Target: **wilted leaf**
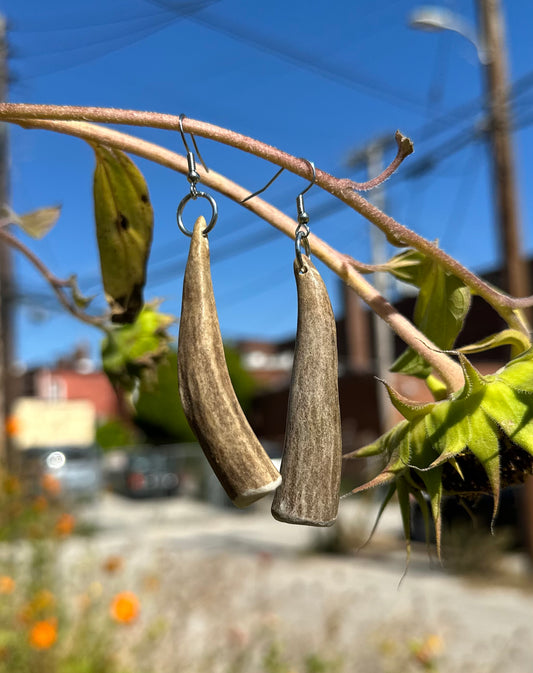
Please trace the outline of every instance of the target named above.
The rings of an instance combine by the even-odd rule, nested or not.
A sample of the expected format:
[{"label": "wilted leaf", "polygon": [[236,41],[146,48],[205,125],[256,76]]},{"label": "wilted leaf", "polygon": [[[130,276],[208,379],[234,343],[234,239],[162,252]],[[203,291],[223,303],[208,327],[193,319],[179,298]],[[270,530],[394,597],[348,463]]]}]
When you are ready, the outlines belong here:
[{"label": "wilted leaf", "polygon": [[3,203],[0,207],[0,218],[4,219],[4,224],[14,224],[20,227],[29,235],[34,238],[39,239],[43,237],[55,224],[60,216],[61,210],[61,206],[53,206],[45,207],[20,215],[14,212],[10,206]]},{"label": "wilted leaf", "polygon": [[86,309],[90,304],[95,297],[94,295],[89,297],[84,296],[81,292],[78,285],[76,275],[72,275],[69,279],[69,284],[71,291],[73,300],[76,306],[81,309]]},{"label": "wilted leaf", "polygon": [[118,323],[130,323],[134,321],[143,306],[143,290],[146,278],[146,269],[152,240],[153,214],[146,183],[142,174],[129,157],[119,150],[95,144],[96,164],[93,187],[96,230],[103,284],[107,300],[111,307],[112,321]]},{"label": "wilted leaf", "polygon": [[52,206],[38,209],[19,216],[17,224],[23,229],[25,233],[36,239],[40,239],[48,233],[56,223],[61,213],[61,206]]}]

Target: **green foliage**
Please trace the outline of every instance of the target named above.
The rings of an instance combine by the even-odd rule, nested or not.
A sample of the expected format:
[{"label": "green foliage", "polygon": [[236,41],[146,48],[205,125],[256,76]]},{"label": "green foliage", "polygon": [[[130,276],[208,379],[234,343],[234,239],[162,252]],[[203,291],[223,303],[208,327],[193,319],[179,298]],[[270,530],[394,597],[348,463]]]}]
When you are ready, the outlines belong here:
[{"label": "green foliage", "polygon": [[378,476],[353,491],[357,492],[383,484],[389,484],[388,499],[396,490],[403,516],[406,538],[410,538],[409,523],[409,496],[425,491],[429,497],[437,535],[437,546],[440,552],[441,504],[444,493],[458,493],[466,496],[483,492],[493,493],[494,501],[494,518],[497,512],[501,487],[521,482],[533,467],[533,347],[492,375],[483,376],[471,365],[464,355],[459,355],[465,379],[464,387],[449,399],[426,404],[412,403],[388,386],[390,398],[396,408],[406,419],[373,443],[354,452],[351,457],[383,454],[388,462]]},{"label": "green foliage", "polygon": [[136,434],[134,430],[122,420],[117,418],[112,418],[101,424],[97,427],[96,434],[96,443],[105,451],[120,447],[130,446],[136,443]]},{"label": "green foliage", "polygon": [[153,380],[158,364],[166,356],[171,339],[167,333],[167,329],[175,319],[171,316],[158,312],[156,304],[146,304],[134,323],[111,327],[101,345],[103,368],[113,385],[129,392],[133,391],[138,382]]},{"label": "green foliage", "polygon": [[186,420],[178,393],[177,376],[177,356],[175,351],[168,351],[158,364],[152,380],[142,382],[139,388],[137,401],[135,405],[135,422],[147,436],[148,440],[153,440],[157,442],[188,442],[195,441],[195,437]]},{"label": "green foliage", "polygon": [[94,145],[96,160],[93,187],[95,222],[103,284],[112,315],[112,322],[129,323],[134,321],[143,306],[143,290],[146,279],[146,268],[152,240],[153,222],[153,212],[146,183],[142,174],[128,156],[119,150],[101,145]]},{"label": "green foliage", "polygon": [[[154,377],[141,383],[135,408],[136,412],[135,422],[144,431],[148,438],[158,442],[190,442],[196,439],[186,420],[179,396],[177,372],[177,355],[175,351],[169,351],[158,364]],[[251,376],[242,366],[239,353],[233,348],[225,346],[225,353],[231,380],[240,403],[245,409],[249,404],[256,384]]]},{"label": "green foliage", "polygon": [[[415,251],[407,250],[394,257],[386,266],[389,272],[404,282],[411,284],[419,288],[414,313],[414,323],[430,340],[443,350],[448,350],[453,346],[460,331],[470,307],[471,295],[470,290],[457,278],[446,271],[436,262]],[[391,367],[391,371],[403,373],[418,377],[425,378],[431,374],[431,367],[418,353],[409,347]]]},{"label": "green foliage", "polygon": [[[65,558],[62,554],[62,544],[74,531],[78,532],[77,513],[70,509],[66,510],[57,502],[54,481],[44,481],[44,493],[35,498],[16,477],[0,471],[0,539],[3,543],[0,567],[0,673],[132,673],[133,669],[123,667],[116,657],[117,647],[129,625],[110,614],[110,604],[118,590],[102,575],[97,582],[91,569],[89,583],[80,585],[75,573],[65,573]],[[88,570],[86,557],[82,568]],[[154,670],[143,667],[143,671]]]}]

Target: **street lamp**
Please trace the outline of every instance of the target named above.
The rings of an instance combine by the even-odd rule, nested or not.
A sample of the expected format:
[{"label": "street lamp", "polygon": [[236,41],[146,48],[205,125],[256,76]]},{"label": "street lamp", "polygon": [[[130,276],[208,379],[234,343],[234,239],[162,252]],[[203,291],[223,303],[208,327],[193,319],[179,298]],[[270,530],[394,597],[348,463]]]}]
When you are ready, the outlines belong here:
[{"label": "street lamp", "polygon": [[449,30],[460,34],[473,44],[476,49],[480,61],[484,66],[489,62],[489,55],[483,40],[478,34],[474,26],[455,13],[445,8],[436,6],[423,6],[412,11],[409,20],[409,26],[413,28],[433,32],[444,30]]}]

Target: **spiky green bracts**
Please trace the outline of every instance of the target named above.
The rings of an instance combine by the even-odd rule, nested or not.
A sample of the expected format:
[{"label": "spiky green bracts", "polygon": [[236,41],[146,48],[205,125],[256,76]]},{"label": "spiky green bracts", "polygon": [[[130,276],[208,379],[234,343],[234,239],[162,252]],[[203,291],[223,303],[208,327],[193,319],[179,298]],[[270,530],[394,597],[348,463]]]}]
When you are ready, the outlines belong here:
[{"label": "spiky green bracts", "polygon": [[410,539],[410,495],[415,497],[424,509],[423,491],[429,497],[436,530],[437,550],[440,556],[442,497],[447,493],[468,495],[491,492],[494,499],[493,522],[498,510],[501,488],[521,481],[533,470],[533,348],[530,348],[494,374],[483,376],[476,370],[463,354],[458,354],[465,378],[464,388],[445,401],[423,404],[410,402],[387,385],[391,401],[405,419],[374,442],[350,454],[345,458],[362,457],[384,454],[387,461],[386,466],[375,478],[351,492],[356,493],[383,484],[390,484],[381,512],[393,495],[397,492],[406,538]]}]

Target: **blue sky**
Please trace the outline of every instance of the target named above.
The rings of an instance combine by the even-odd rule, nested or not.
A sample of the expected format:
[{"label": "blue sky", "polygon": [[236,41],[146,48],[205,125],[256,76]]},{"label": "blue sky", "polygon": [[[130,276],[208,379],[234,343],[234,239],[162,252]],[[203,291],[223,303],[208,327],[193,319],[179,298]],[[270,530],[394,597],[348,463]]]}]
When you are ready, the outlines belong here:
[{"label": "blue sky", "polygon": [[[483,114],[483,75],[474,46],[454,32],[424,33],[407,27],[409,13],[421,4],[413,0],[335,1],[326,3],[229,0],[186,2],[175,0],[93,0],[92,4],[51,0],[2,0],[0,8],[9,20],[11,85],[9,98],[12,102],[88,105],[152,110],[190,116],[238,131],[315,162],[317,167],[337,175],[364,179],[364,171],[349,169],[345,163],[350,152],[398,128],[414,140],[415,153],[386,185],[387,212],[428,238],[438,239],[447,251],[478,271],[499,263],[499,243],[492,212],[489,153],[485,140],[476,132]],[[59,277],[77,273],[83,291],[100,294],[94,305],[102,306],[92,208],[93,151],[82,141],[42,131],[11,128],[11,186],[13,207],[18,213],[56,202],[63,205],[62,217],[52,232],[40,242],[23,239]],[[210,237],[213,260],[213,278],[222,331],[226,338],[286,339],[296,331],[296,302],[292,264],[294,249],[289,240],[233,202],[217,195],[220,219]],[[20,297],[16,327],[17,359],[29,364],[50,363],[82,341],[89,343],[96,356],[100,334],[64,315],[44,282],[17,253],[15,260]],[[160,297],[167,312],[179,314],[183,268],[189,242],[177,229],[174,211],[189,187],[184,176],[138,160],[148,182],[155,213],[155,230],[145,298]],[[369,224],[344,206],[323,215],[334,199],[315,187],[305,196],[312,230],[336,248],[369,262]],[[526,79],[513,93],[516,156],[524,246],[530,254],[533,248],[530,156],[533,142],[533,83]],[[200,138],[200,148],[208,165],[252,190],[261,187],[275,172],[275,167],[238,151]],[[529,0],[504,1],[512,82],[519,81],[533,71],[533,45],[530,37],[533,9]],[[284,173],[265,195],[274,205],[295,216],[295,196],[305,185],[300,178]],[[179,134],[133,128],[132,132],[181,152]],[[440,0],[439,4],[476,23],[474,0]],[[337,315],[342,315],[339,281],[321,265]],[[187,18],[182,11],[193,6],[197,12]],[[430,168],[425,158],[438,159]]]}]

